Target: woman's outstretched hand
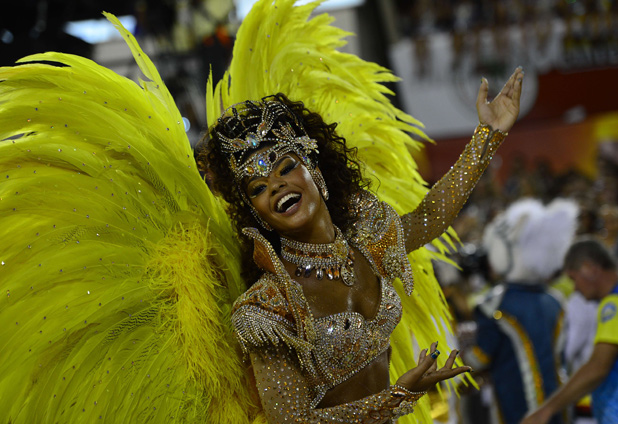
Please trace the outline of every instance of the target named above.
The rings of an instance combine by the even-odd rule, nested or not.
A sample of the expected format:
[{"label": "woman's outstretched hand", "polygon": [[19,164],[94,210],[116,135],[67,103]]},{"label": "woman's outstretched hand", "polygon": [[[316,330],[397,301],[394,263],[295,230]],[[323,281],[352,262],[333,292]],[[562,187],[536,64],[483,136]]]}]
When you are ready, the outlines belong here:
[{"label": "woman's outstretched hand", "polygon": [[476,105],[480,123],[490,125],[493,129],[497,129],[507,133],[514,124],[518,116],[520,107],[520,99],[524,74],[522,67],[517,67],[498,95],[490,102],[487,101],[488,89],[488,83],[487,79],[483,78],[478,94]]},{"label": "woman's outstretched hand", "polygon": [[458,350],[453,350],[450,354],[443,368],[437,370],[437,366],[436,359],[440,353],[437,349],[437,343],[433,343],[430,348],[430,354],[427,353],[427,349],[422,350],[419,356],[418,365],[404,374],[398,379],[396,384],[414,392],[421,392],[426,391],[441,381],[449,379],[458,375],[473,370],[468,366],[464,366],[452,368],[458,353]]}]

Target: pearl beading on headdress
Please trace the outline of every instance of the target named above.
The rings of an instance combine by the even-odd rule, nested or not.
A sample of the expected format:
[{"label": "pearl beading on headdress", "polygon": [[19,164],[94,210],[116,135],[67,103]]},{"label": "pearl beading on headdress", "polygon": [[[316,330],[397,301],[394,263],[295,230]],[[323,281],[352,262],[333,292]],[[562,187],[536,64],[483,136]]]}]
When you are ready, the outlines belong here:
[{"label": "pearl beading on headdress", "polygon": [[[229,138],[217,131],[214,131],[222,143],[222,152],[228,155],[230,167],[234,173],[236,183],[240,183],[244,177],[263,176],[268,176],[272,170],[272,165],[283,155],[290,152],[294,153],[310,167],[315,168],[308,156],[312,153],[319,153],[316,140],[309,137],[295,115],[282,103],[274,101],[259,102],[249,101],[230,106],[219,120],[220,122],[231,114],[238,122],[230,131],[237,131],[241,125],[240,133],[246,132],[244,137]],[[247,153],[269,144],[275,144],[272,148],[244,159]],[[248,128],[245,126],[247,122],[256,118],[261,110],[259,124],[254,124]],[[289,121],[280,122],[276,128],[275,123],[282,117]],[[289,120],[293,121],[299,130],[295,132]]]}]

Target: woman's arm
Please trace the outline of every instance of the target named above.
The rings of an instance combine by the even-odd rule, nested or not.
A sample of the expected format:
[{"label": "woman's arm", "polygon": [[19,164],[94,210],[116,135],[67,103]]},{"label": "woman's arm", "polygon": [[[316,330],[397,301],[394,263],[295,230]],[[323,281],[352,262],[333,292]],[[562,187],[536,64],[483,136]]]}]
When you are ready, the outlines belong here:
[{"label": "woman's arm", "polygon": [[518,116],[523,74],[522,68],[517,68],[493,102],[487,102],[488,82],[483,79],[477,98],[477,108],[480,124],[476,129],[471,141],[466,147],[456,163],[430,190],[415,210],[402,216],[402,221],[406,243],[406,251],[410,252],[432,241],[446,231],[467,200],[472,190],[487,167],[490,160],[512,126]]},{"label": "woman's arm", "polygon": [[451,224],[467,200],[471,192],[483,173],[496,150],[507,135],[486,125],[479,125],[476,129],[471,142],[467,144],[462,154],[454,165],[429,191],[415,210],[402,216],[402,223],[404,232],[406,251],[410,252],[419,248],[443,234]]},{"label": "woman's arm", "polygon": [[267,347],[251,354],[251,361],[253,366],[257,387],[265,413],[269,423],[386,423],[395,418],[411,413],[416,402],[425,392],[418,393],[411,392],[399,386],[392,386],[378,393],[356,401],[328,408],[316,409],[311,406],[311,394],[306,379],[301,372],[295,356],[286,345],[281,345]]}]

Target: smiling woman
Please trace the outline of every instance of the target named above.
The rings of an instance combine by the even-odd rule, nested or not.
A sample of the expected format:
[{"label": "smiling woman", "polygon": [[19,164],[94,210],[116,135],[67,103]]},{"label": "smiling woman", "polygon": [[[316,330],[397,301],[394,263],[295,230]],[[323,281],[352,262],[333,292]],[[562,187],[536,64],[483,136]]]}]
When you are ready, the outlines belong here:
[{"label": "smiling woman", "polygon": [[326,209],[321,199],[319,191],[306,167],[296,155],[288,153],[274,162],[273,170],[268,176],[259,178],[249,182],[245,190],[249,196],[252,207],[256,210],[258,216],[262,217],[267,224],[281,235],[297,234],[305,228],[314,228],[321,225],[316,220],[318,211],[322,211],[322,217]]},{"label": "smiling woman", "polygon": [[229,212],[238,232],[254,239],[254,246],[246,244],[243,265],[248,281],[258,281],[233,304],[232,321],[244,352],[250,357],[261,402],[269,422],[387,422],[412,412],[416,403],[434,384],[470,370],[464,366],[453,368],[458,351],[452,351],[441,369],[436,370],[437,342],[421,352],[418,365],[402,375],[391,386],[389,377],[390,337],[402,316],[402,304],[393,284],[400,279],[408,296],[413,290],[411,265],[406,255],[445,232],[518,116],[523,71],[518,67],[493,103],[486,102],[488,83],[484,79],[479,90],[477,107],[481,123],[457,163],[427,194],[415,210],[400,217],[392,207],[367,190],[370,184],[363,178],[355,150],[346,147],[346,141],[335,133],[336,124],[327,125],[320,116],[280,93],[257,101],[245,101],[229,107],[210,128],[197,155],[203,172],[209,173],[215,189],[228,202]]},{"label": "smiling woman", "polygon": [[[334,236],[333,224],[341,228],[348,228],[355,218],[347,200],[370,186],[370,181],[363,177],[355,148],[347,147],[344,139],[335,133],[336,124],[327,125],[319,114],[309,111],[302,102],[293,102],[280,93],[257,102],[247,101],[232,107],[218,120],[216,125],[205,137],[197,154],[198,165],[209,175],[215,191],[227,201],[229,213],[239,233],[246,227],[260,227],[271,231],[273,225],[282,225],[282,235],[302,233],[302,237],[315,243],[322,243],[325,235]],[[244,243],[241,247],[243,251],[243,275],[250,284],[260,278],[261,272],[253,263],[253,247]],[[284,196],[291,203],[296,197],[298,205],[282,214],[277,204]],[[266,231],[263,236],[278,250],[281,244],[277,232]],[[292,143],[276,143],[287,136]],[[257,129],[264,122],[264,127]]]}]

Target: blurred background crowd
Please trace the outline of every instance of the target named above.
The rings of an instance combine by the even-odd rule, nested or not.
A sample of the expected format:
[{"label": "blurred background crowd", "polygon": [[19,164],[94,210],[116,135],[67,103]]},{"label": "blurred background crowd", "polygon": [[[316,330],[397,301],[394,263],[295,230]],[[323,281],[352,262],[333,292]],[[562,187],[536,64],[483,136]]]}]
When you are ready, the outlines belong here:
[{"label": "blurred background crowd", "polygon": [[[496,52],[493,58],[496,62],[509,62],[516,47],[524,55],[532,54],[531,45],[536,44],[539,50],[546,51],[551,48],[553,24],[558,23],[564,28],[559,41],[563,46],[565,64],[581,67],[616,64],[618,59],[618,8],[616,2],[600,0],[568,1],[543,0],[539,1],[525,0],[468,0],[408,1],[402,0],[397,2],[401,19],[401,32],[415,42],[419,64],[427,64],[428,38],[433,34],[441,32],[450,34],[453,53],[452,68],[460,66],[467,56],[471,55],[478,60],[483,56],[482,31],[490,32]],[[514,27],[523,31],[521,39],[516,41],[510,39],[509,33]],[[420,66],[419,77],[427,76],[429,69]]]},{"label": "blurred background crowd", "polygon": [[[329,0],[317,11],[327,11],[336,18],[336,24],[356,34],[343,49],[394,70],[403,80],[390,86],[395,104],[420,120],[434,143],[427,143],[424,149],[412,151],[422,175],[431,185],[454,163],[475,126],[475,97],[481,77],[488,77],[493,93],[518,64],[526,70],[521,118],[453,225],[461,242],[451,250],[450,257],[456,266],[436,264],[436,273],[452,309],[454,326],[463,350],[474,344],[475,306],[500,279],[490,268],[482,241],[487,224],[517,200],[531,197],[547,203],[557,198],[572,199],[578,206],[576,235],[595,236],[618,257],[618,0]],[[25,0],[12,3],[12,11],[5,9],[0,18],[0,65],[8,65],[28,54],[51,50],[84,55],[129,77],[137,77],[129,51],[100,20],[102,9],[120,16],[155,62],[183,114],[191,143],[195,143],[206,126],[204,100],[205,81],[210,70],[219,79],[231,57],[235,32],[253,2],[236,0],[108,0],[104,2],[71,0]],[[491,423],[491,378],[481,372],[476,377],[484,390],[465,392],[460,401],[474,407],[436,411],[436,421],[454,423]],[[573,294],[573,283],[559,271],[546,282],[561,291],[566,304]],[[582,407],[577,413],[582,417],[590,414]]]}]

